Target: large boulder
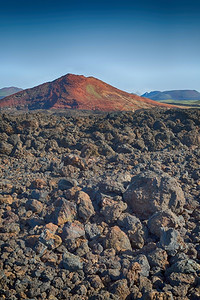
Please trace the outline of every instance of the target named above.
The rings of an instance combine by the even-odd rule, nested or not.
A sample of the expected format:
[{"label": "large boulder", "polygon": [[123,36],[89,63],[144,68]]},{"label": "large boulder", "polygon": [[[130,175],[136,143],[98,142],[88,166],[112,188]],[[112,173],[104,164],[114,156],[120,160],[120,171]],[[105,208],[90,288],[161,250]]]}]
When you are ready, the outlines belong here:
[{"label": "large boulder", "polygon": [[155,172],[151,171],[147,171],[137,175],[132,178],[132,182],[127,189],[123,195],[124,199],[132,209],[135,214],[140,217],[144,219],[148,218],[157,211],[163,210],[170,209],[175,213],[181,213],[183,209],[183,205],[185,204],[185,199],[184,194],[178,182],[173,178],[167,174],[161,171]]}]

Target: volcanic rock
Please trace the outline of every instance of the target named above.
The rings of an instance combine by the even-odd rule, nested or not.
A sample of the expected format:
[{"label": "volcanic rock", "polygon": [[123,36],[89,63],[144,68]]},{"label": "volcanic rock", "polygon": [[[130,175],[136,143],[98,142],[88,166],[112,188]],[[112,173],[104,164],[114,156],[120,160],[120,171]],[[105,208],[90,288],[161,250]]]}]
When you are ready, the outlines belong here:
[{"label": "volcanic rock", "polygon": [[7,141],[1,141],[0,144],[0,153],[3,154],[10,155],[12,153],[13,147],[11,144],[6,142]]},{"label": "volcanic rock", "polygon": [[80,191],[76,193],[75,198],[76,196],[76,200],[78,207],[78,214],[80,218],[84,221],[88,221],[92,215],[94,215],[95,212],[94,209],[91,199],[90,199],[89,195],[82,191]]},{"label": "volcanic rock", "polygon": [[122,201],[115,201],[110,198],[103,198],[102,203],[101,202],[102,207],[100,211],[100,212],[105,218],[108,223],[111,223],[117,220],[120,216],[123,211],[127,208],[127,204]]},{"label": "volcanic rock", "polygon": [[163,172],[156,173],[151,171],[146,171],[148,172],[141,173],[134,177],[133,176],[132,182],[126,191],[123,196],[125,201],[129,204],[135,214],[143,218],[147,218],[157,211],[168,209],[170,209],[174,212],[178,213],[182,212],[185,201],[184,194],[180,186],[176,180],[172,177]]},{"label": "volcanic rock", "polygon": [[43,209],[43,204],[39,201],[34,199],[32,200],[28,200],[26,203],[26,209],[28,210],[32,210],[34,212],[41,213]]},{"label": "volcanic rock", "polygon": [[58,207],[55,208],[55,209],[49,217],[46,218],[51,221],[53,220],[57,225],[62,225],[68,222],[69,222],[73,221],[77,213],[76,204],[71,202],[64,199],[62,199]]},{"label": "volcanic rock", "polygon": [[130,242],[130,241],[127,236],[118,226],[115,226],[110,229],[105,242],[106,248],[112,248],[116,250],[118,252],[129,250],[133,250],[132,249]]},{"label": "volcanic rock", "polygon": [[84,237],[85,236],[85,232],[84,227],[79,221],[77,221],[70,223],[71,222],[66,223],[63,228],[62,236],[63,240],[64,240],[68,239],[73,240],[80,237]]},{"label": "volcanic rock", "polygon": [[62,240],[61,240],[60,236],[53,234],[50,230],[46,229],[41,233],[41,234],[39,238],[39,241],[46,245],[49,249],[53,249],[58,247],[62,244]]},{"label": "volcanic rock", "polygon": [[9,144],[12,150],[0,154],[0,270],[0,298],[7,300],[13,299],[82,299],[86,300],[121,299],[199,299],[200,219],[199,215],[200,205],[200,153],[198,139],[200,120],[200,111],[195,109],[162,109],[154,108],[133,112],[113,112],[107,113],[75,110],[53,111],[13,112],[4,110],[0,115],[0,140]]},{"label": "volcanic rock", "polygon": [[164,250],[160,248],[158,248],[156,249],[149,254],[148,255],[148,260],[151,267],[158,267],[162,269],[165,269],[169,263],[168,262],[167,258],[168,258],[167,252]]},{"label": "volcanic rock", "polygon": [[136,248],[142,248],[144,245],[144,234],[143,227],[139,219],[136,217],[127,213],[123,213],[119,218],[117,221],[118,225],[126,229],[127,230],[127,234],[131,243],[133,249]]},{"label": "volcanic rock", "polygon": [[63,267],[67,270],[72,271],[76,271],[84,269],[83,268],[83,264],[78,256],[75,255],[68,252],[65,252],[63,255],[63,261],[62,259]]},{"label": "volcanic rock", "polygon": [[129,296],[130,292],[127,285],[127,280],[125,279],[121,279],[123,280],[116,281],[111,287],[111,292],[115,295],[119,297],[119,299],[125,300],[126,298],[127,300],[128,294]]},{"label": "volcanic rock", "polygon": [[161,247],[165,249],[169,255],[175,255],[179,249],[181,249],[183,245],[182,244],[182,240],[180,236],[179,232],[174,229],[169,229],[165,231],[166,230],[162,229],[160,240],[160,243]]},{"label": "volcanic rock", "polygon": [[138,255],[134,260],[134,262],[136,262],[140,265],[141,269],[140,274],[141,275],[145,277],[148,277],[149,276],[150,266],[148,260],[146,256],[141,254],[142,255]]},{"label": "volcanic rock", "polygon": [[162,229],[171,228],[177,228],[182,226],[183,224],[183,219],[181,223],[181,221],[172,211],[168,209],[168,210],[156,212],[149,218],[148,223],[148,227],[151,233],[157,235],[155,236],[160,237],[162,232]]}]

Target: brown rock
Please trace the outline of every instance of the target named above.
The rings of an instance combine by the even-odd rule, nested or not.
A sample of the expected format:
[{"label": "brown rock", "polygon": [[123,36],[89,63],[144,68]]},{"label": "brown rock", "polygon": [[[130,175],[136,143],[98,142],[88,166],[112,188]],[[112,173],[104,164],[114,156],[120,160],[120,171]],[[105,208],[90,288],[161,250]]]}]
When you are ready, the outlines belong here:
[{"label": "brown rock", "polygon": [[172,272],[168,278],[170,285],[174,286],[178,286],[183,284],[187,285],[191,285],[194,284],[196,276],[192,274],[177,273],[173,272],[173,274]]},{"label": "brown rock", "polygon": [[49,224],[46,224],[44,228],[49,230],[51,233],[55,234],[56,230],[57,232],[58,226],[52,223],[47,223]]},{"label": "brown rock", "polygon": [[36,189],[40,189],[44,188],[47,184],[46,181],[40,178],[38,178],[34,180],[31,184],[32,187]]},{"label": "brown rock", "polygon": [[139,263],[138,262],[134,262],[129,269],[127,274],[126,276],[128,280],[129,284],[129,285],[133,286],[132,285],[137,282],[139,277],[139,273],[141,272],[141,267]]},{"label": "brown rock", "polygon": [[117,221],[117,224],[121,227],[125,228],[127,230],[127,234],[131,243],[133,249],[138,249],[143,248],[144,244],[144,234],[143,227],[140,220],[136,217],[128,213],[122,213]]},{"label": "brown rock", "polygon": [[46,263],[47,262],[52,265],[55,266],[58,264],[58,258],[56,254],[57,253],[55,253],[51,251],[46,251],[46,253],[41,257],[41,261]]},{"label": "brown rock", "polygon": [[147,293],[146,293],[143,298],[145,300],[172,300],[173,298],[171,293],[170,292],[166,292],[165,294],[165,292],[151,291]]},{"label": "brown rock", "polygon": [[13,145],[11,145],[11,144],[4,141],[1,141],[0,144],[0,154],[10,155],[11,154],[13,149]]},{"label": "brown rock", "polygon": [[162,228],[166,227],[167,228],[177,228],[181,226],[180,220],[179,219],[172,211],[168,209],[168,210],[156,212],[157,213],[153,214],[148,221],[148,227],[151,233],[155,234],[158,238],[159,237],[161,236]]},{"label": "brown rock", "polygon": [[55,212],[52,213],[52,218],[55,219],[55,223],[59,226],[64,224],[67,222],[71,222],[73,221],[75,217],[77,212],[76,207],[77,206],[73,203],[64,199],[63,199],[61,204],[60,206],[56,208]]},{"label": "brown rock", "polygon": [[131,299],[135,300],[140,299],[142,298],[142,294],[139,290],[139,288],[135,285],[134,285],[130,287],[130,290],[131,294],[130,295]]},{"label": "brown rock", "polygon": [[96,290],[102,289],[104,286],[104,285],[101,279],[98,275],[90,275],[92,276],[88,276],[89,281],[91,286],[92,287]]},{"label": "brown rock", "polygon": [[139,281],[139,286],[140,292],[141,290],[143,294],[149,292],[153,291],[152,290],[152,284],[150,280],[146,277],[142,276],[140,276]]},{"label": "brown rock", "polygon": [[75,200],[76,196],[76,195],[80,190],[81,192],[81,188],[77,186],[75,186],[65,191],[64,192],[65,195],[68,200]]},{"label": "brown rock", "polygon": [[99,156],[98,149],[98,148],[95,144],[89,143],[85,145],[84,145],[82,149],[81,150],[81,155],[83,158],[87,158],[88,159],[90,157],[95,156]]},{"label": "brown rock", "polygon": [[125,279],[121,279],[123,280],[119,280],[114,283],[111,287],[111,291],[114,295],[118,296],[121,300],[125,300],[128,296],[130,293],[127,283],[127,280]]},{"label": "brown rock", "polygon": [[53,179],[52,179],[49,181],[49,185],[51,189],[52,189],[56,188],[57,184],[57,181]]},{"label": "brown rock", "polygon": [[81,257],[88,253],[89,251],[90,253],[90,248],[89,248],[87,239],[82,238],[78,238],[76,245],[77,244],[76,254]]},{"label": "brown rock", "polygon": [[78,213],[79,217],[85,221],[85,222],[89,220],[91,216],[95,214],[94,208],[91,200],[89,196],[89,195],[82,191],[78,191],[76,195],[76,200],[78,207]]},{"label": "brown rock", "polygon": [[169,209],[176,213],[182,212],[185,201],[184,193],[175,178],[172,177],[161,171],[156,173],[152,171],[147,171],[139,174],[132,178],[132,182],[126,191],[123,196],[125,200],[130,206],[136,215],[144,219],[149,217],[157,211]]},{"label": "brown rock", "polygon": [[190,297],[188,298],[192,300],[199,299],[200,299],[200,286],[197,287],[192,289],[191,289],[190,293],[188,297]]},{"label": "brown rock", "polygon": [[178,286],[173,286],[171,290],[173,294],[176,298],[174,299],[183,300],[181,299],[188,300],[187,293],[188,295],[189,285],[181,284]]},{"label": "brown rock", "polygon": [[0,204],[4,204],[3,203],[11,205],[12,204],[14,200],[12,196],[10,195],[0,195]]},{"label": "brown rock", "polygon": [[113,199],[109,198],[104,198],[101,203],[102,207],[100,211],[100,212],[105,218],[107,223],[111,223],[117,220],[120,216],[125,209],[126,211],[127,205],[127,204],[122,201],[114,201]]},{"label": "brown rock", "polygon": [[73,240],[80,237],[84,237],[85,235],[84,225],[79,222],[80,221],[76,221],[71,223],[66,223],[63,228],[62,237],[64,239],[68,239]]},{"label": "brown rock", "polygon": [[64,164],[65,166],[70,165],[74,166],[80,169],[80,170],[84,170],[86,168],[86,164],[84,160],[84,159],[77,155],[70,154],[68,155],[63,158]]},{"label": "brown rock", "polygon": [[[3,192],[7,193],[11,193],[13,188],[13,184],[9,181],[6,181],[2,180],[4,181],[0,181],[0,188],[2,191]],[[0,165],[1,168],[3,168],[3,165]]]},{"label": "brown rock", "polygon": [[26,208],[32,211],[37,213],[41,213],[43,209],[44,206],[43,205],[41,202],[35,199],[32,200],[28,201],[27,200]]},{"label": "brown rock", "polygon": [[151,267],[158,267],[164,270],[168,264],[169,264],[167,258],[168,260],[168,256],[166,251],[160,248],[157,248],[149,254],[148,255],[148,260]]},{"label": "brown rock", "polygon": [[51,230],[45,229],[41,234],[39,238],[39,241],[43,243],[50,249],[54,249],[58,247],[62,244],[62,240],[60,236],[54,234],[50,231]]},{"label": "brown rock", "polygon": [[116,250],[116,252],[121,252],[128,250],[132,250],[129,238],[127,236],[118,226],[113,226],[115,227],[111,227],[107,235],[105,243],[107,249],[108,248],[112,248]]}]

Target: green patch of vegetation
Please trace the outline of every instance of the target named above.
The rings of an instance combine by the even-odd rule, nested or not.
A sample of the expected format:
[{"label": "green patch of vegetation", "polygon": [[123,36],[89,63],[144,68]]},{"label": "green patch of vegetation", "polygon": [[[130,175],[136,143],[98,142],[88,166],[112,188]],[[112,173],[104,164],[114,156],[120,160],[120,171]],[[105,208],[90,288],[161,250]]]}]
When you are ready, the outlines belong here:
[{"label": "green patch of vegetation", "polygon": [[158,102],[163,103],[169,104],[180,105],[186,106],[199,107],[200,105],[200,100],[177,100],[169,99],[167,100],[161,100]]},{"label": "green patch of vegetation", "polygon": [[86,90],[88,94],[89,92],[89,94],[94,96],[99,99],[103,98],[95,91],[95,87],[94,86],[89,84],[88,86],[87,84]]}]

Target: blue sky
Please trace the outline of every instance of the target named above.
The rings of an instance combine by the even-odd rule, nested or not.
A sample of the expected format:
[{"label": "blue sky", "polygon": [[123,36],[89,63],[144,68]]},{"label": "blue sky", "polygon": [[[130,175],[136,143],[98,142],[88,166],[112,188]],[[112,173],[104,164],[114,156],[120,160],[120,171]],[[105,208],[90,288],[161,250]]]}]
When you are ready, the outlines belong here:
[{"label": "blue sky", "polygon": [[32,0],[0,1],[0,87],[11,86],[16,86],[24,88],[29,88],[44,82],[51,81],[67,73],[82,74],[86,76],[94,76],[125,91],[142,93],[153,90],[188,89],[200,90],[200,2],[196,0],[183,1],[160,0],[144,1],[140,0],[106,1],[76,0],[72,1]]}]

